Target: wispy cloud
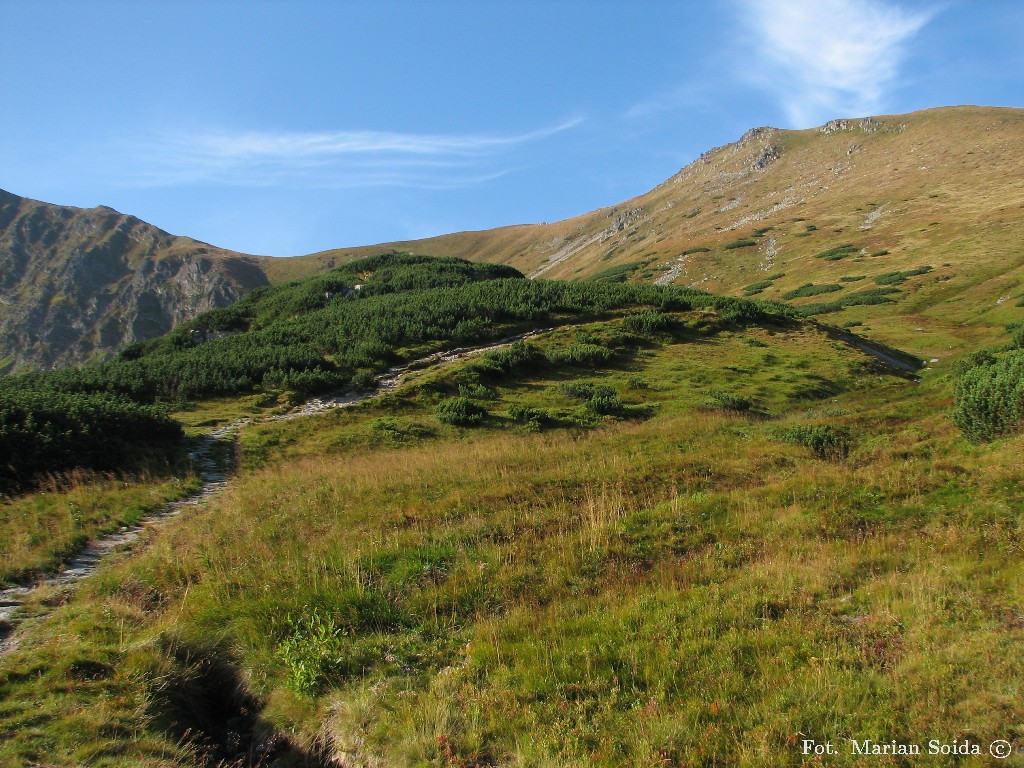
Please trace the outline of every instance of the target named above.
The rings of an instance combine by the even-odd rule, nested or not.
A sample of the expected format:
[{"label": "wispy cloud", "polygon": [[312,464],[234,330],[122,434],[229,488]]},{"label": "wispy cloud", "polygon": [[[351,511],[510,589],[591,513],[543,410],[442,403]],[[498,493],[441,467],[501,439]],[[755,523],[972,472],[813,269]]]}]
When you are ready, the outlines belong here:
[{"label": "wispy cloud", "polygon": [[911,11],[894,3],[880,0],[737,0],[740,16],[756,55],[743,67],[747,76],[778,96],[794,127],[808,127],[832,117],[864,115],[878,112],[884,107],[886,95],[896,81],[909,42],[934,15],[935,11]]},{"label": "wispy cloud", "polygon": [[510,169],[500,167],[517,147],[539,141],[579,125],[583,119],[578,117],[526,133],[505,135],[473,134],[426,134],[374,131],[285,132],[221,131],[164,134],[135,146],[132,151],[132,183],[144,186],[168,186],[200,183],[251,187],[294,184],[331,188],[390,186],[436,189],[476,184],[504,175]]}]

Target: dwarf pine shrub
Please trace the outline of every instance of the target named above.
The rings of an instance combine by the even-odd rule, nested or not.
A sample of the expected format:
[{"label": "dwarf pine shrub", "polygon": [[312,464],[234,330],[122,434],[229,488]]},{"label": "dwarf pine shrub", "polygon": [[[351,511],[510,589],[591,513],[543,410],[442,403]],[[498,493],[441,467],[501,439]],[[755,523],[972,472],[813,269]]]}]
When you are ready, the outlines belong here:
[{"label": "dwarf pine shrub", "polygon": [[458,426],[474,426],[482,423],[487,414],[486,408],[477,404],[465,397],[460,396],[448,398],[439,403],[435,409],[435,414],[442,423]]},{"label": "dwarf pine shrub", "polygon": [[673,317],[658,312],[650,311],[642,311],[627,315],[623,318],[622,323],[624,329],[638,335],[650,335],[671,330],[676,323]]},{"label": "dwarf pine shrub", "polygon": [[783,441],[809,448],[818,458],[833,460],[844,459],[849,455],[850,437],[848,430],[826,424],[818,425],[796,425],[782,431],[780,436]]},{"label": "dwarf pine shrub", "polygon": [[1024,349],[1015,349],[997,357],[990,354],[976,355],[973,364],[961,371],[954,388],[953,420],[969,440],[976,442],[989,441],[1020,427],[1024,419]]},{"label": "dwarf pine shrub", "polygon": [[722,391],[716,390],[709,393],[712,400],[711,406],[733,411],[742,412],[749,411],[753,404],[752,400],[748,397]]}]

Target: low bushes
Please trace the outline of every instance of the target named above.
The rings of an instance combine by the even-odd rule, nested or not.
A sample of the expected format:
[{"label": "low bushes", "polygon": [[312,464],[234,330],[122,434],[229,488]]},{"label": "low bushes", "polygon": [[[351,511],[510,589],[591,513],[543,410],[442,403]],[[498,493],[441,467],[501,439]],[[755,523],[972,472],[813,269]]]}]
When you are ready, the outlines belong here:
[{"label": "low bushes", "polygon": [[670,316],[655,311],[643,311],[627,315],[623,318],[622,325],[625,330],[638,335],[653,335],[657,333],[670,331],[677,325],[677,321]]},{"label": "low bushes", "polygon": [[576,343],[563,347],[554,348],[547,351],[546,355],[549,362],[557,366],[566,365],[580,367],[594,367],[608,364],[614,356],[614,352],[606,347],[587,343]]},{"label": "low bushes", "polygon": [[816,285],[812,283],[807,283],[795,289],[782,294],[783,299],[788,300],[834,292],[843,290],[843,286],[838,284],[828,284]]},{"label": "low bushes", "polygon": [[874,282],[879,285],[897,285],[903,283],[910,277],[926,274],[934,269],[930,266],[923,266],[918,268],[909,270],[888,272],[876,277]]},{"label": "low bushes", "polygon": [[804,305],[797,308],[800,314],[808,316],[838,312],[849,306],[870,305],[893,303],[893,299],[888,296],[900,293],[899,289],[892,287],[883,287],[864,290],[851,293],[830,302],[818,302]]},{"label": "low bushes", "polygon": [[796,425],[788,428],[779,433],[779,438],[786,442],[803,446],[809,448],[818,458],[832,460],[844,459],[848,456],[850,447],[850,436],[847,429],[825,424],[819,425]]},{"label": "low bushes", "polygon": [[712,400],[711,406],[733,411],[740,412],[747,412],[752,408],[753,404],[752,400],[745,396],[730,393],[716,390],[709,393]]},{"label": "low bushes", "polygon": [[561,392],[576,399],[583,400],[585,409],[592,414],[600,415],[623,416],[627,411],[627,407],[623,400],[612,387],[588,382],[567,382],[560,385]]},{"label": "low bushes", "polygon": [[35,476],[81,467],[97,470],[115,470],[138,465],[141,458],[156,451],[169,452],[176,448],[182,436],[181,427],[169,418],[164,407],[137,404],[122,397],[101,393],[66,393],[58,391],[22,391],[0,388],[0,490],[11,490],[31,482]]},{"label": "low bushes", "polygon": [[443,423],[455,426],[474,426],[482,423],[487,415],[487,409],[477,404],[465,397],[459,396],[445,399],[438,404],[435,409],[435,415]]},{"label": "low bushes", "polygon": [[818,258],[829,261],[834,261],[843,259],[859,251],[857,247],[852,244],[846,243],[814,255]]},{"label": "low bushes", "polygon": [[511,406],[508,411],[508,415],[510,419],[523,425],[532,431],[539,431],[551,421],[551,417],[546,410],[516,404]]},{"label": "low bushes", "polygon": [[1019,428],[1024,420],[1024,349],[1015,349],[996,357],[990,354],[976,356],[974,363],[962,371],[954,387],[953,420],[966,436],[974,442],[988,441]]}]

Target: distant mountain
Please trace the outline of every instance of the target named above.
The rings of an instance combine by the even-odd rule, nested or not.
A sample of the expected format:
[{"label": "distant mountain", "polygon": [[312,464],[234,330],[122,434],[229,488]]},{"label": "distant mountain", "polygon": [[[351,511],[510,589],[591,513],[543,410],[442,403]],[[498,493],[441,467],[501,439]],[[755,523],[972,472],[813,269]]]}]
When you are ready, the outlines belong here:
[{"label": "distant mountain", "polygon": [[818,128],[799,131],[755,127],[734,143],[712,149],[650,192],[617,205],[551,224],[532,224],[336,250],[287,259],[245,256],[169,234],[107,208],[84,210],[46,205],[0,192],[0,355],[6,368],[74,363],[111,354],[119,345],[155,336],[207,309],[230,303],[254,287],[317,274],[352,259],[392,250],[510,264],[531,277],[618,280],[684,285],[721,293],[790,301],[828,315],[829,323],[848,325],[930,359],[984,343],[1007,323],[1024,319],[1024,109],[951,106],[904,115],[834,120]]},{"label": "distant mountain", "polygon": [[[1024,317],[1024,109],[952,106],[904,115],[834,120],[818,128],[798,131],[756,127],[734,143],[712,149],[652,191],[618,205],[559,222],[453,234],[424,240],[326,252],[297,261],[318,270],[326,259],[347,259],[388,248],[506,263],[533,277],[572,279],[592,278],[680,284],[720,293],[790,300],[797,304],[828,304],[830,324],[859,324],[882,339],[929,357],[947,356],[949,351],[971,346],[1007,323]],[[878,304],[857,303],[866,290],[874,290]]]},{"label": "distant mountain", "polygon": [[232,303],[267,280],[260,259],[212,247],[186,237],[173,236],[138,219],[104,207],[85,209],[57,206],[22,198],[0,190],[0,369],[45,368],[107,358],[123,345],[159,336],[177,324],[204,311]]}]

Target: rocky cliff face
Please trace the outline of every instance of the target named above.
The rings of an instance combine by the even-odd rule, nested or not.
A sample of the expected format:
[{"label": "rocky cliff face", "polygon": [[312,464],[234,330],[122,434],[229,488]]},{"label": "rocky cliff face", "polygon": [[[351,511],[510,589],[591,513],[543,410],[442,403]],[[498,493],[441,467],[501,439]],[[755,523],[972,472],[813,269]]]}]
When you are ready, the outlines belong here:
[{"label": "rocky cliff face", "polygon": [[173,236],[136,218],[107,208],[82,209],[44,204],[0,191],[0,371],[70,365],[108,357],[123,345],[161,335],[180,322],[209,309],[227,305],[267,281],[261,259],[218,249],[187,238]]}]

